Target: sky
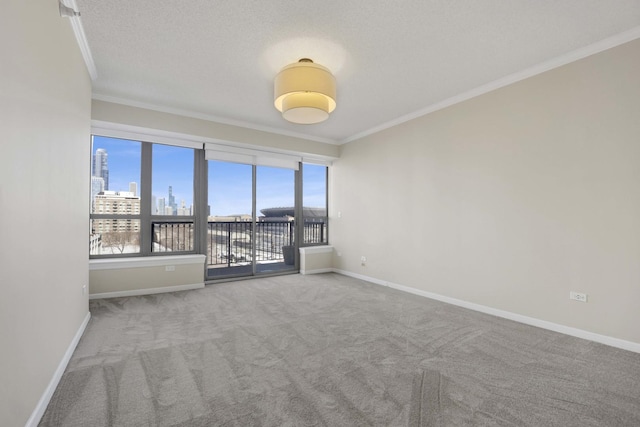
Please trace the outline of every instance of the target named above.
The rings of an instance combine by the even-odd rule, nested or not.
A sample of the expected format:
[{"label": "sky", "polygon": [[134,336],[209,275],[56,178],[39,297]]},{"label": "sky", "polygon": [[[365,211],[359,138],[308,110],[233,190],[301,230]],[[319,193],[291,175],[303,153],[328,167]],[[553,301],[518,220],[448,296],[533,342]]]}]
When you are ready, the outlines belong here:
[{"label": "sky", "polygon": [[[252,187],[252,169],[250,165],[213,161],[209,161],[208,203],[210,207],[212,216],[221,216],[243,214],[251,215]],[[187,208],[193,203],[193,179],[194,149],[154,144],[152,155],[152,193],[157,199],[164,198],[168,204],[168,187],[172,185],[172,191],[179,208],[183,199]],[[141,142],[95,136],[93,140],[92,155],[100,148],[106,149],[108,156],[109,182],[109,191],[129,191],[129,182],[136,182],[140,191]],[[256,204],[259,217],[261,209],[275,207],[294,207],[294,171],[286,169],[258,166],[256,174]],[[303,167],[303,205],[309,207],[325,207],[326,190],[325,167],[306,163]]]}]

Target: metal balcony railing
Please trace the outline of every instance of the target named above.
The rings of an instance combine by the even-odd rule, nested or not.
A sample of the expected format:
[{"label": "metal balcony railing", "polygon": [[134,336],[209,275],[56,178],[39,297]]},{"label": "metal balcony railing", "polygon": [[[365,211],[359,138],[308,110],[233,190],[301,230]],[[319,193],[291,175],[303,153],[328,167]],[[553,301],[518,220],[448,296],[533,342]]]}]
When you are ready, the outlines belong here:
[{"label": "metal balcony railing", "polygon": [[327,243],[326,236],[327,238],[327,225],[326,221],[318,221],[316,218],[308,220],[306,218],[304,222],[303,233],[303,244],[314,244]]},{"label": "metal balcony railing", "polygon": [[[285,261],[285,252],[294,246],[295,221],[256,222],[255,237],[253,237],[252,222],[209,222],[207,228],[207,265],[215,267],[230,267],[236,265],[250,265],[253,260],[253,246],[255,245],[256,262],[280,262]],[[152,222],[153,242],[153,252],[178,252],[194,250],[194,222]],[[326,243],[326,222],[317,219],[305,221],[303,231],[303,244]]]},{"label": "metal balcony railing", "polygon": [[208,265],[215,266],[227,266],[247,264],[252,263],[252,247],[255,243],[256,260],[276,262],[284,260],[283,246],[292,246],[294,241],[294,223],[290,221],[280,221],[276,222],[256,222],[256,236],[253,240],[252,222],[208,222]]},{"label": "metal balcony railing", "polygon": [[152,222],[152,229],[153,243],[152,252],[169,252],[194,251],[194,222]]}]

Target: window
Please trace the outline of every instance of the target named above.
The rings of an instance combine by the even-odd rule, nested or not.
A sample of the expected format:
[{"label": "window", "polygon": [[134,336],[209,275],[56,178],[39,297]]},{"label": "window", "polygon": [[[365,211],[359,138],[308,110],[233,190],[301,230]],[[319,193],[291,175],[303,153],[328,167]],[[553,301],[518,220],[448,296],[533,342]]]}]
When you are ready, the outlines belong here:
[{"label": "window", "polygon": [[147,255],[157,252],[193,252],[195,247],[194,238],[195,231],[194,196],[194,149],[98,136],[92,137],[90,232],[90,256]]},{"label": "window", "polygon": [[91,191],[91,216],[90,255],[100,255],[131,254],[140,252],[141,202],[138,190],[141,174],[141,142],[96,136],[92,138]]},{"label": "window", "polygon": [[159,136],[161,143],[120,138],[123,134],[137,138],[144,135],[114,132],[117,137],[92,136],[91,158],[90,257],[116,257],[200,253],[208,255],[208,272],[220,265],[226,265],[228,275],[232,275],[230,267],[241,266],[251,274],[285,270],[296,266],[295,249],[300,246],[328,244],[328,167],[322,164],[304,163],[301,157],[295,155],[206,143],[175,140]]},{"label": "window", "polygon": [[153,252],[181,252],[194,250],[194,220],[195,216],[193,199],[194,191],[194,150],[189,148],[152,144],[152,194],[151,203]]},{"label": "window", "polygon": [[152,215],[169,216],[193,216],[194,162],[193,149],[155,144],[154,143],[152,159]]},{"label": "window", "polygon": [[328,168],[323,165],[304,163],[302,166],[302,195],[303,209],[302,207],[303,224],[302,245],[307,245],[328,244],[327,189]]}]

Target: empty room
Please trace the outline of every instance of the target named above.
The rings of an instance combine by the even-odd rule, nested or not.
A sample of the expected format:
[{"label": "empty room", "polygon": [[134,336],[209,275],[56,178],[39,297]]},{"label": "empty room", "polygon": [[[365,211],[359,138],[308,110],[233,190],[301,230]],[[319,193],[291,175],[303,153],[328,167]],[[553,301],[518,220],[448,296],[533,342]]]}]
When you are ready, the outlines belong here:
[{"label": "empty room", "polygon": [[640,414],[640,0],[478,1],[186,1],[8,0],[0,13],[2,141],[0,155],[0,284],[0,426],[639,426]]}]

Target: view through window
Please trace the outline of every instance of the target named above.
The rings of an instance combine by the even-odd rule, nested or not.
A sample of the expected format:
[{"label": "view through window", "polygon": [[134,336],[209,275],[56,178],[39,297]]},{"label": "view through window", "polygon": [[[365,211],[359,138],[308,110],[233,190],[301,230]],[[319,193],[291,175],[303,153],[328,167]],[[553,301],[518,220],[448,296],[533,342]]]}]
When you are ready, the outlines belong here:
[{"label": "view through window", "polygon": [[139,189],[141,177],[141,142],[99,137],[94,137],[93,141],[91,173],[91,218],[90,255],[109,254],[128,254],[140,252],[141,208]]},{"label": "view through window", "polygon": [[[91,154],[90,256],[112,256],[143,255],[155,253],[193,253],[197,251],[197,235],[216,243],[205,244],[209,257],[216,257],[216,263],[250,263],[253,257],[264,262],[279,261],[288,246],[294,248],[294,234],[300,232],[299,245],[327,244],[328,240],[327,227],[327,166],[304,163],[298,173],[291,169],[210,160],[199,177],[194,168],[200,155],[204,159],[204,150],[93,135]],[[221,223],[251,223],[255,217],[257,223],[271,222],[272,229],[279,220],[287,222],[286,232],[274,232],[264,225],[254,231],[263,237],[254,236],[250,225],[230,233],[224,239],[219,230],[210,231]],[[195,191],[199,179],[209,188],[205,200],[198,201]],[[196,217],[206,212],[207,230],[196,230]],[[296,209],[295,185],[297,181],[301,184],[302,207]],[[296,213],[301,213],[300,224],[296,230]],[[239,245],[243,247],[245,252],[236,254]],[[207,207],[196,213],[198,205]],[[259,239],[262,246],[253,248]],[[228,246],[231,238],[234,249]]]},{"label": "view through window", "polygon": [[302,244],[306,245],[313,244],[324,244],[328,243],[328,232],[327,195],[327,174],[328,168],[323,165],[304,163],[302,169],[303,207],[302,211],[303,217],[303,233]]},{"label": "view through window", "polygon": [[194,251],[195,207],[193,200],[194,190],[194,150],[189,148],[152,144],[152,179],[151,202],[153,252]]}]

